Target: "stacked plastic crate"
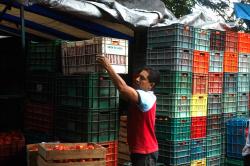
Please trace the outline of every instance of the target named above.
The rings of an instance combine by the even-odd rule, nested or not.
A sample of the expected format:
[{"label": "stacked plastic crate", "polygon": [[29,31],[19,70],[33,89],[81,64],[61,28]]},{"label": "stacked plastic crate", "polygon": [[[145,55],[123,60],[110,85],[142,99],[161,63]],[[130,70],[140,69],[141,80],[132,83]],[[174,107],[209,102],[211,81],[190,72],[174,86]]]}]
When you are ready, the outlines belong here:
[{"label": "stacked plastic crate", "polygon": [[210,30],[210,48],[209,52],[210,56],[209,62],[208,83],[208,98],[207,107],[208,105],[207,112],[207,130],[206,128],[207,134],[207,165],[220,165],[221,163],[221,120],[222,104],[223,82],[223,67],[224,43],[223,32],[215,30]]},{"label": "stacked plastic crate", "polygon": [[148,29],[148,35],[147,52],[146,63],[147,65],[160,71],[161,77],[161,83],[156,87],[155,92],[157,96],[157,109],[156,132],[159,145],[159,162],[169,165],[191,165],[191,151],[190,130],[191,124],[190,105],[192,90],[192,72],[193,52],[194,28],[192,27],[181,24],[171,24],[173,25],[162,27],[155,27]]},{"label": "stacked plastic crate", "polygon": [[249,74],[250,70],[249,69],[250,61],[249,63],[250,55],[250,34],[248,33],[239,32],[238,35],[238,49],[239,55],[238,60],[239,58],[238,67],[238,74],[237,87],[238,93],[237,112],[237,116],[240,117],[249,117],[248,107],[249,97],[249,85],[250,87],[249,80],[250,79]]},{"label": "stacked plastic crate", "polygon": [[[54,123],[55,101],[55,83],[56,75],[61,73],[61,40],[54,40],[56,41],[40,42],[29,42],[27,50],[27,67],[26,88],[26,92],[28,99],[25,105],[24,116],[24,125],[26,138],[28,143],[35,143],[43,141],[54,141],[53,134],[54,136]],[[39,137],[42,135],[44,137]]]},{"label": "stacked plastic crate", "polygon": [[128,42],[127,40],[104,37],[96,37],[89,40],[69,42],[64,42],[62,45],[62,57],[63,75],[57,77],[56,82],[56,101],[55,124],[55,135],[63,141],[72,142],[95,142],[107,148],[106,164],[109,166],[117,166],[118,143],[117,138],[118,134],[119,112],[119,94],[108,75],[100,65],[96,61],[96,55],[102,55],[108,57],[112,65],[115,69],[117,73],[127,73],[128,67]]},{"label": "stacked plastic crate", "polygon": [[193,71],[192,84],[193,84],[192,88],[191,111],[191,165],[198,165],[199,162],[202,165],[206,165],[206,158],[207,154],[206,153],[207,141],[206,137],[207,117],[207,109],[208,87],[208,77],[209,65],[210,35],[210,31],[198,28],[194,28],[194,47],[193,64],[192,73]]},{"label": "stacked plastic crate", "polygon": [[224,32],[220,32],[222,40],[224,39],[224,43],[222,46],[222,50],[224,50],[223,65],[223,86],[222,103],[221,126],[222,139],[221,148],[222,152],[221,159],[221,165],[225,164],[226,148],[226,122],[232,118],[236,116],[237,108],[237,91],[238,69],[238,34],[235,32],[230,31],[226,31]]}]

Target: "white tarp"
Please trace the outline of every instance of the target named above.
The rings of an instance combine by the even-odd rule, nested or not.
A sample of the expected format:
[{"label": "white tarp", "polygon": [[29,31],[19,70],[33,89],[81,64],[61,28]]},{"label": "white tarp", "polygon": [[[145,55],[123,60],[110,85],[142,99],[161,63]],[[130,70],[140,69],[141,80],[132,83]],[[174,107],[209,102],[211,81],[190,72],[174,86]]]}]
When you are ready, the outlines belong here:
[{"label": "white tarp", "polygon": [[[134,28],[146,27],[159,26],[164,26],[169,25],[173,23],[181,23],[189,25],[206,29],[213,29],[224,30],[233,27],[220,20],[215,19],[211,18],[201,11],[190,14],[178,19],[170,12],[160,0],[120,0],[121,2],[113,0],[97,0],[93,1],[77,0],[29,0],[30,3],[37,3],[42,4],[54,9],[72,13],[77,14],[80,16],[87,17],[101,18],[107,15],[112,18],[124,24],[128,24]],[[152,4],[151,6],[148,4]]]}]

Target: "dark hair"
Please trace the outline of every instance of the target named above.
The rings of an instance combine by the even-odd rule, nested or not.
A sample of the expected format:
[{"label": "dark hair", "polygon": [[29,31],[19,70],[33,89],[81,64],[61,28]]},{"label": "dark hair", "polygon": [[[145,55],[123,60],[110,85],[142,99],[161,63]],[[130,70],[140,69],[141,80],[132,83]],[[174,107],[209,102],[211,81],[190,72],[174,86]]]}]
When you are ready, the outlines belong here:
[{"label": "dark hair", "polygon": [[154,83],[154,87],[152,88],[153,90],[156,86],[157,85],[159,84],[160,80],[160,73],[159,71],[149,67],[144,67],[137,72],[139,73],[144,70],[148,72],[149,73],[148,78],[148,79],[150,83]]}]

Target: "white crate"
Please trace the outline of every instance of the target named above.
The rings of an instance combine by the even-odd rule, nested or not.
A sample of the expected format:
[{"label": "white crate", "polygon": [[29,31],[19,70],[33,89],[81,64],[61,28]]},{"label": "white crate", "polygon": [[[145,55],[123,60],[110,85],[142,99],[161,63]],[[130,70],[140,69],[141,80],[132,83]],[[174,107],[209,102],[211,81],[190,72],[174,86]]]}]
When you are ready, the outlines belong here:
[{"label": "white crate", "polygon": [[93,72],[98,72],[105,71],[96,61],[96,56],[99,55],[105,56],[109,59],[112,66],[117,73],[125,74],[128,73],[128,41],[123,39],[119,39],[106,37],[96,37],[89,40],[78,41],[70,42],[64,42],[62,45],[62,63],[63,71],[64,75],[79,74]]}]

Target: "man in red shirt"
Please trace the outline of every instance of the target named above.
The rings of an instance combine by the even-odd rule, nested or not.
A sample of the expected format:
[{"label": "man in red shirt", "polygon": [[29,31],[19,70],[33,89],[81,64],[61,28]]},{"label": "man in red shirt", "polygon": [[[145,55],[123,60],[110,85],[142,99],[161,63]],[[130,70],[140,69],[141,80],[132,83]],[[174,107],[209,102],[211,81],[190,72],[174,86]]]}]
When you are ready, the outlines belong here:
[{"label": "man in red shirt", "polygon": [[128,142],[131,155],[132,166],[155,166],[157,162],[158,156],[158,143],[155,134],[155,125],[156,103],[156,97],[153,92],[154,87],[159,83],[160,77],[159,72],[154,70],[150,68],[144,68],[139,71],[133,83],[135,88],[130,87],[126,83],[114,70],[110,64],[108,59],[102,56],[98,56],[97,60],[107,71],[110,77],[114,84],[118,89],[122,98],[126,99],[130,103],[130,107],[128,113]]}]

